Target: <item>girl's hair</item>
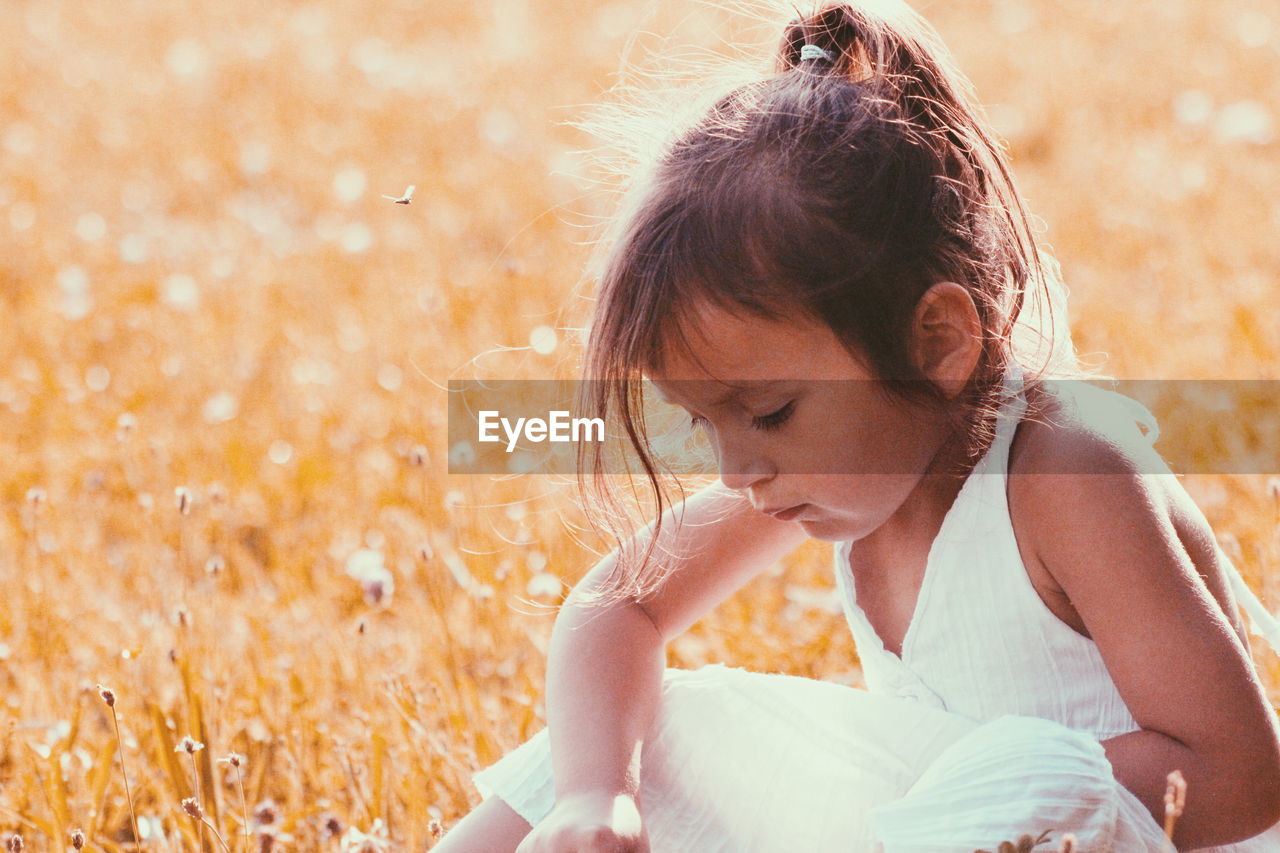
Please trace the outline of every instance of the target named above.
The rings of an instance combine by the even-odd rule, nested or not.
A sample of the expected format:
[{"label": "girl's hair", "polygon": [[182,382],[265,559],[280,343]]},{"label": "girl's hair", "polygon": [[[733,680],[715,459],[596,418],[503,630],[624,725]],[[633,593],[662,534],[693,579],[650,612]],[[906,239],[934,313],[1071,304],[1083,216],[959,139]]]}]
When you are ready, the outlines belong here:
[{"label": "girl's hair", "polygon": [[[934,29],[903,2],[827,3],[787,23],[772,71],[722,94],[691,124],[677,129],[643,173],[597,251],[598,296],[587,342],[579,408],[610,423],[617,414],[656,496],[656,527],[644,553],[620,558],[607,585],[610,594],[644,597],[673,567],[653,556],[665,504],[642,413],[642,376],[662,368],[665,347],[688,338],[684,330],[695,306],[709,304],[739,314],[774,319],[803,316],[823,323],[902,402],[942,406],[946,397],[916,369],[910,356],[913,312],[922,294],[940,280],[957,281],[969,291],[982,324],[981,357],[969,387],[958,401],[967,457],[978,458],[991,443],[1003,372],[1014,357],[1026,368],[1027,391],[1050,376],[1082,376],[1063,316],[1064,291],[1054,262],[1040,251],[1001,144]],[[579,446],[578,483],[586,508],[599,503],[611,523],[620,519],[603,449],[589,441]],[[1021,334],[1035,333],[1034,352],[1041,355],[1045,335],[1022,317],[1027,296],[1037,292],[1050,312],[1049,355],[1033,370]],[[823,48],[830,59],[800,59],[804,44]],[[1067,346],[1054,360],[1054,338]],[[626,527],[612,528],[620,546]]]}]

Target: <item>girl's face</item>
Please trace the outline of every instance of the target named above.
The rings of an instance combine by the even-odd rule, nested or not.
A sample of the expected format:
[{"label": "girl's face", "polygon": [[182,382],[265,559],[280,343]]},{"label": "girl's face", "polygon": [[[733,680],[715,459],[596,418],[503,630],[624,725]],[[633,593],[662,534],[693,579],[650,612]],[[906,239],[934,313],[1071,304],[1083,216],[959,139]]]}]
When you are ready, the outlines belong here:
[{"label": "girl's face", "polygon": [[[696,360],[679,346],[667,347],[662,373],[648,376],[662,397],[684,408],[709,437],[724,485],[745,494],[757,509],[799,522],[811,537],[831,541],[858,540],[880,528],[903,504],[927,472],[938,470],[944,446],[955,431],[945,418],[910,409],[889,396],[870,371],[843,346],[828,326],[802,318],[779,322],[734,314],[705,304],[696,311],[687,338]],[[741,392],[729,399],[720,399],[736,389]]]}]

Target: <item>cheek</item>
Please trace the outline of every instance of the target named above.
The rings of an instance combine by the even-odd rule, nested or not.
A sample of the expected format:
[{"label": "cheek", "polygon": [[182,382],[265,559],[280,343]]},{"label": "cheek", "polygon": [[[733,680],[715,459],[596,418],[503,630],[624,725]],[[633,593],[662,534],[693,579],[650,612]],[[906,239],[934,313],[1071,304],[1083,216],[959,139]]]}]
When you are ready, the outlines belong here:
[{"label": "cheek", "polygon": [[902,502],[918,480],[916,476],[899,474],[841,474],[837,475],[818,475],[810,479],[810,487],[807,491],[812,497],[813,503],[847,515],[870,521],[886,516]]},{"label": "cheek", "polygon": [[796,490],[797,496],[811,503],[818,509],[813,522],[805,526],[812,537],[831,541],[860,539],[874,532],[896,513],[920,479],[911,474],[832,474],[807,477],[801,488]]}]

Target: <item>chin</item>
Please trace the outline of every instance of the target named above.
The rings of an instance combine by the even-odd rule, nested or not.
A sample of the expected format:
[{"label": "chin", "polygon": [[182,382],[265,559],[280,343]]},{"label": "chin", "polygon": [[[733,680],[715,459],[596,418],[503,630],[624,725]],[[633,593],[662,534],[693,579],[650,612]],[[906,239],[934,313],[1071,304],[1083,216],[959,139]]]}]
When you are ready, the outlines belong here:
[{"label": "chin", "polygon": [[850,538],[848,532],[838,524],[822,517],[821,519],[801,520],[797,522],[805,532],[812,538],[823,541],[838,542]]},{"label": "chin", "polygon": [[876,528],[848,518],[832,518],[824,515],[811,520],[797,520],[808,535],[814,539],[833,542],[857,541],[871,534]]}]

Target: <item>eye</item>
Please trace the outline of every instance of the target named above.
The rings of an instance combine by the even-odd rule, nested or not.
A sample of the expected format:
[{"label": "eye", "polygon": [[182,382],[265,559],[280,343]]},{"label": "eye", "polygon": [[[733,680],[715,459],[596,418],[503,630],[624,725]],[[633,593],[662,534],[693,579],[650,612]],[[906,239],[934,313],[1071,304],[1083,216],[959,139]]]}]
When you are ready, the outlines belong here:
[{"label": "eye", "polygon": [[767,415],[753,418],[753,426],[759,430],[768,431],[779,429],[790,417],[794,411],[795,400],[789,402],[779,410]]}]

